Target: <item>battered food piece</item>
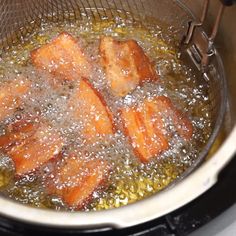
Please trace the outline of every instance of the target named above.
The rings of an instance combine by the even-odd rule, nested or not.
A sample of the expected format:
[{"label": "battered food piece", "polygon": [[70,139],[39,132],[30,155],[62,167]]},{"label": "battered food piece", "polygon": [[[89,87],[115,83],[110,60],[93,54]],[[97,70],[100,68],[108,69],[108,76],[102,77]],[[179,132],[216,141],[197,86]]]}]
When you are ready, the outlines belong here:
[{"label": "battered food piece", "polygon": [[31,52],[31,57],[33,65],[39,69],[43,69],[55,75],[54,79],[67,80],[77,80],[82,77],[86,77],[87,78],[90,74],[91,70],[91,66],[86,56],[80,46],[78,40],[69,34],[65,32],[61,33],[54,39],[50,42]]},{"label": "battered food piece", "polygon": [[82,132],[87,141],[91,142],[95,142],[97,139],[99,137],[113,134],[114,129],[113,124],[111,113],[105,102],[97,90],[95,90],[89,82],[85,80],[81,80],[78,87],[75,91],[73,96],[70,98],[69,105],[74,112],[75,118],[82,122]]},{"label": "battered food piece", "polygon": [[21,104],[21,97],[26,94],[29,90],[31,85],[29,81],[22,79],[19,78],[19,80],[15,80],[10,82],[7,82],[0,87],[0,121],[5,119],[8,116],[12,115],[15,111]]},{"label": "battered food piece", "polygon": [[[109,86],[109,92],[100,87],[102,92],[94,87],[100,79],[100,68],[98,73],[91,73],[93,65],[83,52],[78,40],[67,33],[61,33],[50,42],[31,52],[32,63],[37,69],[49,72],[42,76],[47,85],[48,80],[53,82],[55,86],[49,86],[48,96],[52,92],[52,100],[39,103],[49,105],[54,109],[54,100],[56,109],[49,110],[53,115],[47,114],[50,120],[44,120],[44,110],[37,105],[33,111],[38,111],[42,116],[38,118],[37,122],[33,119],[23,119],[7,126],[5,134],[0,137],[0,150],[6,153],[13,161],[15,165],[15,176],[21,177],[38,169],[34,174],[43,181],[41,186],[47,195],[60,197],[70,210],[94,207],[92,200],[95,196],[104,197],[98,193],[111,183],[113,177],[115,181],[122,176],[122,167],[126,168],[126,164],[119,165],[110,158],[120,158],[119,163],[123,161],[123,153],[128,156],[132,156],[132,149],[137,158],[144,162],[148,162],[154,157],[169,149],[170,143],[174,134],[187,141],[191,140],[193,129],[190,120],[173,105],[170,99],[164,96],[157,96],[151,99],[146,99],[147,89],[143,88],[144,100],[135,106],[122,107],[119,114],[112,114],[104,99],[111,99],[109,103],[113,112],[120,108],[124,101],[123,97],[145,82],[159,81],[159,78],[150,60],[135,40],[119,41],[111,37],[105,36],[101,38],[99,48],[100,62],[105,72],[105,78]],[[97,46],[97,42],[88,45],[88,53]],[[132,178],[136,170],[131,168],[133,160],[131,160],[129,168]],[[53,118],[58,115],[63,118],[57,124]],[[140,169],[148,172],[147,165],[140,165]],[[60,108],[61,95],[66,103]],[[112,166],[116,170],[120,169],[118,174],[110,171]],[[131,145],[124,143],[124,133]],[[51,122],[58,127],[51,128],[49,122]],[[72,81],[69,86],[61,82]],[[136,186],[138,179],[132,179]],[[60,90],[55,89],[56,85],[60,85]],[[116,127],[121,129],[116,133]],[[18,94],[25,94],[19,90]],[[23,112],[28,112],[27,107]],[[35,81],[31,79],[33,86]],[[113,99],[117,100],[112,104]],[[120,113],[121,117],[117,117]]]},{"label": "battered food piece", "polygon": [[149,59],[145,54],[142,48],[138,44],[135,40],[118,41],[111,37],[102,37],[100,43],[100,47],[101,63],[104,68],[106,76],[108,83],[111,88],[113,93],[118,96],[122,97],[133,91],[136,87],[144,81],[151,81],[159,79],[152,64]]},{"label": "battered food piece", "polygon": [[1,150],[11,157],[14,163],[15,167],[15,175],[21,175],[26,174],[33,171],[57,155],[61,150],[63,146],[63,141],[59,134],[51,129],[47,123],[37,123],[26,121],[20,121],[9,127],[5,135],[0,137]]},{"label": "battered food piece", "polygon": [[55,167],[53,174],[53,179],[48,179],[47,186],[47,193],[55,195],[61,197],[65,203],[69,206],[74,208],[79,209],[83,208],[91,199],[93,192],[101,188],[107,177],[107,173],[109,169],[107,161],[97,159],[87,160],[80,159],[76,154],[72,154],[64,160],[61,164]]},{"label": "battered food piece", "polygon": [[168,131],[166,125],[167,119],[170,119],[179,135],[183,138],[187,140],[191,139],[192,133],[192,125],[190,121],[179,111],[174,107],[170,99],[164,96],[158,96],[151,100],[146,99],[143,103],[139,104],[138,106],[125,108],[121,109],[121,117],[123,122],[125,133],[128,136],[135,153],[139,158],[142,162],[147,162],[153,157],[168,149],[169,145],[168,140],[171,134]]},{"label": "battered food piece", "polygon": [[39,122],[35,122],[31,119],[23,119],[18,121],[17,121],[8,125],[5,131],[4,135],[0,136],[0,149],[6,151],[12,150],[11,149],[12,147],[16,145],[21,144],[27,139],[33,136],[37,130],[39,126]]}]

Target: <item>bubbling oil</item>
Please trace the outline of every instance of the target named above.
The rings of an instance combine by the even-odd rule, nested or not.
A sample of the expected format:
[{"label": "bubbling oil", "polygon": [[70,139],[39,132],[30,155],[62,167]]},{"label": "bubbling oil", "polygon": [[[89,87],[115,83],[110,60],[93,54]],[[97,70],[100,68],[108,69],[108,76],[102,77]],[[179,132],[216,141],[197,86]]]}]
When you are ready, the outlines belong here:
[{"label": "bubbling oil", "polygon": [[[25,79],[31,82],[30,92],[23,96],[21,108],[1,122],[1,128],[17,119],[21,119],[25,114],[37,114],[49,120],[53,130],[59,132],[65,140],[65,153],[71,149],[80,155],[85,148],[92,158],[106,159],[112,166],[105,189],[94,192],[92,201],[83,210],[100,210],[123,206],[147,197],[163,189],[176,179],[180,177],[182,173],[192,165],[209,138],[212,130],[211,117],[207,91],[204,86],[206,82],[194,74],[190,67],[184,64],[179,58],[178,44],[174,39],[174,28],[162,25],[159,21],[155,24],[143,24],[137,21],[133,22],[118,17],[113,20],[79,21],[59,23],[45,22],[21,43],[14,46],[3,54],[0,63],[0,75],[2,84],[7,81]],[[165,95],[171,98],[174,104],[188,115],[194,127],[194,132],[191,142],[186,142],[175,134],[170,141],[170,148],[146,164],[141,163],[135,156],[130,145],[121,128],[119,115],[114,115],[114,121],[118,128],[117,132],[103,140],[101,140],[86,148],[80,136],[81,125],[73,117],[72,112],[68,109],[67,102],[73,93],[76,84],[68,83],[56,88],[49,83],[48,75],[35,70],[31,63],[30,56],[30,51],[43,45],[62,32],[67,32],[78,38],[81,46],[94,64],[92,74],[88,79],[103,97],[113,114],[118,114],[119,107],[139,104],[144,98],[151,98],[158,95]],[[134,91],[123,98],[118,98],[112,95],[107,85],[104,73],[99,63],[99,55],[98,48],[99,40],[102,35],[109,35],[120,40],[133,39],[138,42],[155,65],[156,70],[162,82],[149,82],[137,87]],[[10,158],[2,154],[0,161],[0,187],[3,195],[25,204],[43,208],[50,208],[60,210],[75,210],[70,208],[57,196],[51,196],[46,193],[44,183],[50,173],[51,164],[45,164],[37,171],[21,178],[14,178],[14,166]]]}]

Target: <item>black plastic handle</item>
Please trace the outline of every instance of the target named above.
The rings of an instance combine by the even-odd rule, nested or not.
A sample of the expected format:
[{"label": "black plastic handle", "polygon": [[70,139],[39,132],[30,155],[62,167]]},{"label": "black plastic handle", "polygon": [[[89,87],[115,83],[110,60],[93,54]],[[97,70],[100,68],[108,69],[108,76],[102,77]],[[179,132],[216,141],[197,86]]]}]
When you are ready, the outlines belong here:
[{"label": "black plastic handle", "polygon": [[236,4],[236,0],[221,0],[222,4],[224,4],[226,6],[230,6],[234,4],[235,2]]}]

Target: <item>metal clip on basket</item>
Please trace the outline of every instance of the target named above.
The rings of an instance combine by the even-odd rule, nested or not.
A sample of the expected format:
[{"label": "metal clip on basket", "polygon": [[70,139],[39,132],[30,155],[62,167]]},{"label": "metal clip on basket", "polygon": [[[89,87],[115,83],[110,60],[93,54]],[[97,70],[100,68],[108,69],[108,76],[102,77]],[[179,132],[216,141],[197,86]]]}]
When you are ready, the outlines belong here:
[{"label": "metal clip on basket", "polygon": [[219,27],[225,7],[225,6],[229,6],[233,5],[236,1],[234,0],[221,0],[220,6],[213,26],[210,36],[209,36],[198,29],[203,26],[205,22],[208,13],[210,2],[210,0],[205,0],[203,6],[202,12],[200,20],[190,21],[187,33],[183,39],[183,44],[187,52],[194,63],[201,72],[206,72],[211,56],[215,54],[215,50],[213,44],[218,31]]}]

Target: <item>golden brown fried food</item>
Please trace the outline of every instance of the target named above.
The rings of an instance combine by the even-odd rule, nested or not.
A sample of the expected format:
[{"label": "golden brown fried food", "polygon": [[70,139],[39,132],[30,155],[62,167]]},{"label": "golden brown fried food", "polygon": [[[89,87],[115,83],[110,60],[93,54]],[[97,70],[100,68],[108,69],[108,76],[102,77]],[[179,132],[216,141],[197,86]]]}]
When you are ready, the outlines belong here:
[{"label": "golden brown fried food", "polygon": [[92,196],[92,193],[98,189],[104,182],[107,177],[108,163],[104,161],[96,159],[92,160],[83,160],[79,158],[75,155],[70,155],[61,165],[56,167],[53,173],[53,178],[48,180],[47,187],[47,192],[61,197],[68,206],[78,209],[82,208],[85,204],[89,202]]},{"label": "golden brown fried food", "polygon": [[14,146],[22,143],[26,139],[31,137],[37,130],[39,126],[39,123],[33,122],[32,120],[22,119],[24,120],[17,121],[8,125],[7,129],[4,135],[0,136],[0,149],[5,150],[5,151],[9,150]]},{"label": "golden brown fried food", "polygon": [[57,37],[47,44],[44,45],[39,48],[32,51],[31,54],[32,63],[39,69],[43,69],[57,76],[56,79],[69,80],[76,80],[81,77],[85,77],[87,78],[90,74],[91,70],[91,66],[88,60],[80,46],[77,39],[76,39],[69,34],[64,32],[65,33],[60,33]]},{"label": "golden brown fried food", "polygon": [[7,131],[6,134],[0,137],[0,141],[1,149],[7,153],[12,159],[15,165],[16,175],[22,175],[35,170],[48,161],[54,157],[61,151],[63,144],[63,140],[57,132],[51,130],[50,126],[46,123],[36,123],[28,121],[20,121],[10,126]]},{"label": "golden brown fried food", "polygon": [[113,128],[114,130],[111,114],[107,106],[98,91],[93,88],[91,84],[87,81],[81,80],[78,87],[75,92],[75,93],[71,98],[69,102],[69,106],[71,106],[74,111],[74,115],[77,119],[81,121],[83,127],[82,130],[83,135],[88,139],[86,140],[92,141],[92,142],[96,140],[98,136],[102,136],[106,135],[113,134]]},{"label": "golden brown fried food", "polygon": [[164,96],[160,96],[150,100],[146,99],[143,103],[138,106],[129,108],[123,108],[121,111],[121,119],[122,117],[125,133],[129,138],[134,151],[141,161],[146,162],[150,160],[153,157],[168,149],[169,146],[168,141],[168,137],[167,130],[165,126],[165,122],[167,117],[171,119],[174,126],[181,137],[187,140],[191,139],[192,133],[192,125],[190,121],[174,107],[170,99]]},{"label": "golden brown fried food", "polygon": [[8,116],[13,114],[15,111],[15,109],[21,105],[21,97],[27,93],[29,91],[31,84],[29,81],[25,80],[15,80],[8,83],[1,85],[0,90],[0,120],[2,120]]},{"label": "golden brown fried food", "polygon": [[118,96],[124,96],[135,89],[138,85],[144,81],[149,80],[157,80],[159,79],[154,69],[152,64],[149,59],[145,54],[142,48],[138,44],[135,40],[131,40],[121,41],[116,40],[111,37],[102,37],[100,43],[100,47],[101,63],[105,70],[106,77],[111,88],[113,93]]}]

